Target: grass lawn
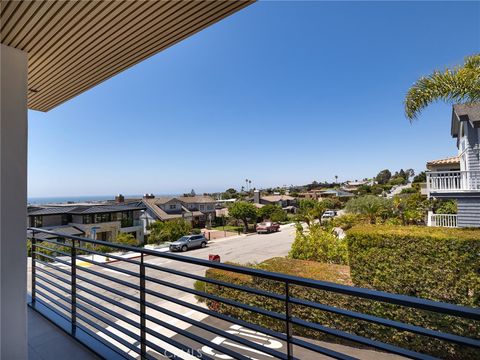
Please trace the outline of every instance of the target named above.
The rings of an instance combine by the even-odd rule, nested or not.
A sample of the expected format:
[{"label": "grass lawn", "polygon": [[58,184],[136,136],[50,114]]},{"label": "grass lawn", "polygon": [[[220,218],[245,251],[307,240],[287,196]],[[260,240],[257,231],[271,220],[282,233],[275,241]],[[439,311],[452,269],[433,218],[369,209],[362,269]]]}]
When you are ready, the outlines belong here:
[{"label": "grass lawn", "polygon": [[233,232],[239,232],[237,231],[243,232],[243,226],[237,226],[229,225],[225,225],[225,227],[222,226],[212,227],[212,230],[226,231]]}]

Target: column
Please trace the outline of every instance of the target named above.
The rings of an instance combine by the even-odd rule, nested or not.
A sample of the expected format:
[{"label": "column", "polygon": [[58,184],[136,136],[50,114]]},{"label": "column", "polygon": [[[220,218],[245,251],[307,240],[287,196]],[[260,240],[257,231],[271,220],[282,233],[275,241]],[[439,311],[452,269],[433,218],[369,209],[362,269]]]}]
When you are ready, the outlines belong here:
[{"label": "column", "polygon": [[27,330],[26,307],[27,266],[26,249],[26,231],[27,217],[26,213],[27,191],[27,54],[19,50],[0,44],[0,359],[21,360],[27,359]]}]

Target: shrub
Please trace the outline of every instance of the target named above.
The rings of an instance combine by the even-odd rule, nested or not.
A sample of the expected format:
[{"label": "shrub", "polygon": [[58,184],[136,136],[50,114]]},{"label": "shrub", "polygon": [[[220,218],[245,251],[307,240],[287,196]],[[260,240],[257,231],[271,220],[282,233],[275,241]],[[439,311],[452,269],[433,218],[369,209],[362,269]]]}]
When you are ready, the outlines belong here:
[{"label": "shrub", "polygon": [[469,306],[480,306],[480,276],[478,272],[480,268],[480,230],[421,227],[417,226],[365,226],[356,226],[348,231],[347,236],[352,279],[356,285],[394,293],[414,296]]},{"label": "shrub", "polygon": [[327,263],[342,264],[348,264],[347,242],[338,238],[334,234],[324,231],[320,224],[316,223],[317,224],[312,224],[307,232],[303,232],[303,229],[297,228],[296,237],[288,257],[295,259],[310,260]]},{"label": "shrub", "polygon": [[366,195],[360,197],[349,200],[346,205],[345,209],[348,213],[359,214],[368,217],[372,224],[376,223],[377,217],[386,217],[387,213],[391,211],[392,205],[392,200],[372,195]]},{"label": "shrub", "polygon": [[191,233],[196,235],[201,234],[201,229],[197,228],[193,228],[191,232]]},{"label": "shrub", "polygon": [[137,240],[132,234],[124,233],[119,233],[117,236],[115,243],[116,242],[125,245],[131,246],[135,246],[138,245],[138,241]]},{"label": "shrub", "polygon": [[408,188],[403,188],[400,193],[401,194],[413,194],[418,192],[418,190],[416,188],[412,187]]},{"label": "shrub", "polygon": [[[443,358],[460,359],[475,359],[476,351],[411,333],[404,332],[367,322],[298,305],[291,305],[292,316],[328,327],[370,338],[421,352],[426,352]],[[451,316],[434,314],[421,310],[415,310],[371,300],[357,298],[327,291],[295,286],[290,286],[290,296],[344,309],[428,327],[436,330],[459,333],[468,336],[479,333],[480,327],[475,327],[466,320],[459,320]],[[282,258],[274,258],[255,266],[263,270],[277,272],[347,285],[352,285],[348,266]],[[196,284],[195,288],[225,298],[280,313],[284,313],[285,306],[283,302],[262,296],[252,294],[221,286],[203,283]],[[280,294],[285,294],[284,284],[278,282],[210,268],[205,274],[209,278]],[[284,333],[284,322],[251,312],[207,299],[205,304],[212,310]],[[303,327],[293,326],[294,335],[318,340],[342,342],[340,339],[309,330]]]},{"label": "shrub", "polygon": [[171,241],[176,241],[181,237],[190,233],[192,230],[191,224],[182,219],[177,219],[173,220],[164,222],[158,221],[152,224],[149,228],[151,232],[150,233],[148,239],[148,243],[154,244],[157,243]]}]

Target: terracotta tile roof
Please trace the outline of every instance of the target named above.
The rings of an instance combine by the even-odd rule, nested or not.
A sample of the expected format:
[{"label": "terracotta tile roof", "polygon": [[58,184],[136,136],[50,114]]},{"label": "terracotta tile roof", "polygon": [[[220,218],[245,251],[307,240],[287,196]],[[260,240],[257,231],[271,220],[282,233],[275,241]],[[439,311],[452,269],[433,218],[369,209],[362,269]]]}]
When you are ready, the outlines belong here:
[{"label": "terracotta tile roof", "polygon": [[287,195],[268,195],[266,196],[261,196],[261,200],[266,200],[264,201],[273,202],[284,201],[291,200],[289,201],[295,200],[295,198],[291,196]]},{"label": "terracotta tile roof", "polygon": [[427,163],[427,168],[428,166],[445,165],[455,165],[460,163],[460,159],[458,156],[454,156],[452,157],[447,157],[449,158],[435,160],[429,161]]}]

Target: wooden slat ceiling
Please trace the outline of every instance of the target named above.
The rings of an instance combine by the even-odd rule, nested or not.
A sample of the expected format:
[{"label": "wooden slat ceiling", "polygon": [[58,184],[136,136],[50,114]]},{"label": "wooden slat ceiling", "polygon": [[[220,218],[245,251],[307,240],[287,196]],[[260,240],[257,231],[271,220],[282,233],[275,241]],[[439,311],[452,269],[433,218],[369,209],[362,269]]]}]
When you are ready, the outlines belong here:
[{"label": "wooden slat ceiling", "polygon": [[117,0],[69,1],[16,1],[0,0],[0,43],[26,51],[29,55],[28,68],[28,107],[35,110],[47,111],[116,74],[170,46],[254,2],[256,0],[190,0],[136,1],[132,0],[122,1]]}]

